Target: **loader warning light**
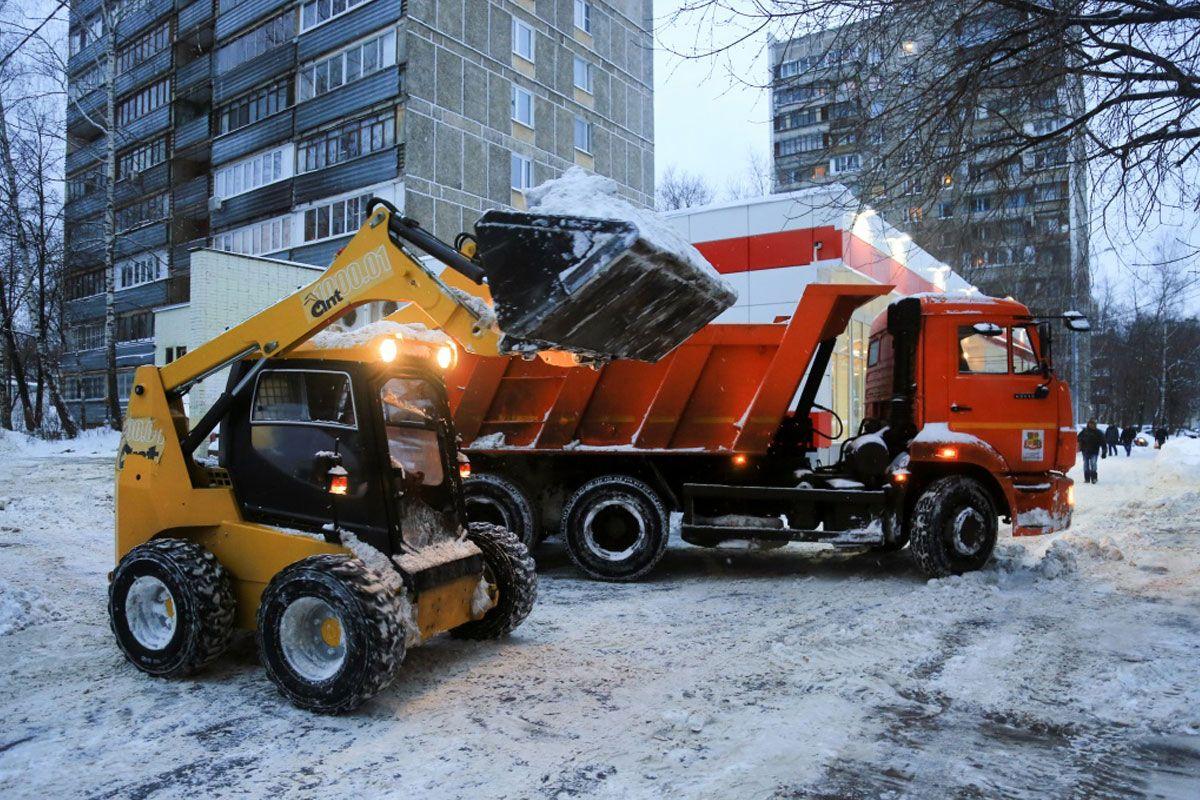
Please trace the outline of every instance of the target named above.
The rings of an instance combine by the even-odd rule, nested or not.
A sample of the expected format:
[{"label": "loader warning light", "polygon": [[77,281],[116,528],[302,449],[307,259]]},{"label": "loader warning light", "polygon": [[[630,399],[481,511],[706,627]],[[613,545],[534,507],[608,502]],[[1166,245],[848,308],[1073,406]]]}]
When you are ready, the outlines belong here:
[{"label": "loader warning light", "polygon": [[390,363],[396,359],[398,352],[398,346],[396,341],[389,337],[382,340],[379,346],[379,354],[382,361],[386,363]]},{"label": "loader warning light", "polygon": [[892,473],[892,479],[894,483],[901,484],[905,483],[908,481],[910,473],[905,470],[897,470]]},{"label": "loader warning light", "polygon": [[958,456],[958,451],[956,447],[947,446],[938,448],[935,454],[937,458],[948,460],[955,460]]},{"label": "loader warning light", "polygon": [[748,462],[748,457],[744,454],[738,453],[740,454],[735,454],[732,458],[733,465],[736,467],[740,467],[745,466]]},{"label": "loader warning light", "polygon": [[465,479],[469,478],[471,474],[471,464],[467,461],[461,461],[458,465],[458,469],[460,478]]},{"label": "loader warning light", "polygon": [[329,493],[337,495],[346,495],[348,492],[348,475],[342,468],[340,472],[333,471],[341,468],[336,467],[330,470]]}]

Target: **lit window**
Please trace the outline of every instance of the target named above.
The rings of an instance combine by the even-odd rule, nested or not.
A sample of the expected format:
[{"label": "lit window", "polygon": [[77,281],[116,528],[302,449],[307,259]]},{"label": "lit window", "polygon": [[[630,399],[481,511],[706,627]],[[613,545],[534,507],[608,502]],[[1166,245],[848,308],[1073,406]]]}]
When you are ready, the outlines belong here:
[{"label": "lit window", "polygon": [[590,94],[593,93],[594,80],[593,77],[593,64],[578,56],[574,56],[573,78],[575,87]]},{"label": "lit window", "polygon": [[530,128],[534,127],[533,96],[529,91],[514,85],[512,89],[512,102],[511,115],[513,120]]},{"label": "lit window", "polygon": [[511,159],[511,188],[516,191],[523,191],[533,186],[533,163],[531,159],[513,153]]},{"label": "lit window", "polygon": [[513,22],[512,37],[513,41],[512,46],[513,53],[532,63],[535,59],[535,35],[532,28],[514,17]]}]

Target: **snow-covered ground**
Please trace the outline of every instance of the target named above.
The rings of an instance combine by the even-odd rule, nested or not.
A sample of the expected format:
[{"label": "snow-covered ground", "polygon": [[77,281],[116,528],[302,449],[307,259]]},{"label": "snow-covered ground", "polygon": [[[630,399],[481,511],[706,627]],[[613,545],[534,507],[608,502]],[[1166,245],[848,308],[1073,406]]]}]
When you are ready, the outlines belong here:
[{"label": "snow-covered ground", "polygon": [[713,551],[674,546],[650,582],[608,586],[579,580],[553,542],[537,554],[543,573],[539,607],[509,641],[495,644],[440,640],[411,652],[397,683],[353,717],[316,717],[286,705],[257,666],[252,641],[244,637],[218,666],[193,680],[163,681],[141,675],[124,662],[111,640],[105,617],[105,574],[111,567],[111,460],[115,439],[31,448],[12,438],[0,439],[0,789],[1,797],[348,797],[515,798],[1200,797],[1200,441],[1179,441],[1101,462],[1099,485],[1080,485],[1074,531],[1047,539],[1005,540],[988,570],[957,579],[924,582],[903,553],[888,557],[840,555],[794,546],[771,552]]}]

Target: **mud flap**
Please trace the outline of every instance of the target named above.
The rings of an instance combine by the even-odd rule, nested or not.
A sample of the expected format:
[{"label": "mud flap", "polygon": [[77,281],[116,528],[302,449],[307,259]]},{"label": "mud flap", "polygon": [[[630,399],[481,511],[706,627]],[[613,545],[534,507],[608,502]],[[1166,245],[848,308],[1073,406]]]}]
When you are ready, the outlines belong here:
[{"label": "mud flap", "polygon": [[486,273],[505,347],[512,352],[545,348],[565,350],[601,360],[621,358],[656,362],[735,302],[736,296],[719,278],[675,254],[660,249],[641,235],[634,224],[624,221],[489,210],[475,225],[479,259]]},{"label": "mud flap", "polygon": [[1070,498],[1070,490],[1074,482],[1063,474],[1053,473],[1036,483],[1014,483],[1015,513],[1013,520],[1013,536],[1019,536],[1048,534],[1068,529],[1071,523],[1073,510]]}]

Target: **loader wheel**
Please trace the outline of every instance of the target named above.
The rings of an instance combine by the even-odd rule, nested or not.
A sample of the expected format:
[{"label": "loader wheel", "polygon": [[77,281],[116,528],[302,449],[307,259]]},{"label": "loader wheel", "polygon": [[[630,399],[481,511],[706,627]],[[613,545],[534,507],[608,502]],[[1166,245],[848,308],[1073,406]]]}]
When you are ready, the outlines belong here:
[{"label": "loader wheel", "polygon": [[648,573],[664,555],[669,537],[669,516],[657,493],[643,481],[624,475],[608,475],[589,480],[573,493],[564,505],[561,530],[571,561],[590,578],[609,581],[633,581]]},{"label": "loader wheel", "polygon": [[506,529],[511,532],[531,550],[541,540],[537,524],[538,519],[527,493],[514,481],[502,475],[490,473],[474,475],[463,482],[464,499],[468,519],[473,522],[486,523]]},{"label": "loader wheel", "polygon": [[511,532],[503,528],[485,523],[470,522],[467,537],[483,551],[484,575],[495,605],[480,619],[471,621],[451,630],[451,635],[457,638],[478,640],[499,638],[511,632],[529,615],[536,599],[537,591],[536,566],[525,545]]},{"label": "loader wheel", "polygon": [[974,479],[963,476],[948,476],[936,480],[927,487],[917,501],[912,516],[910,549],[921,571],[929,577],[943,577],[979,569],[986,564],[995,546],[998,530],[997,514],[989,493]]},{"label": "loader wheel", "polygon": [[146,673],[163,677],[181,677],[206,666],[226,650],[233,632],[236,602],[229,574],[211,552],[196,543],[178,539],[157,539],[135,547],[120,560],[110,584],[108,605],[110,625],[121,650],[136,667]]},{"label": "loader wheel", "polygon": [[258,612],[257,642],[260,658],[272,682],[295,706],[323,713],[339,713],[354,710],[391,683],[405,654],[405,632],[402,599],[384,585],[378,575],[357,558],[336,553],[305,558],[278,572],[263,593]]}]

